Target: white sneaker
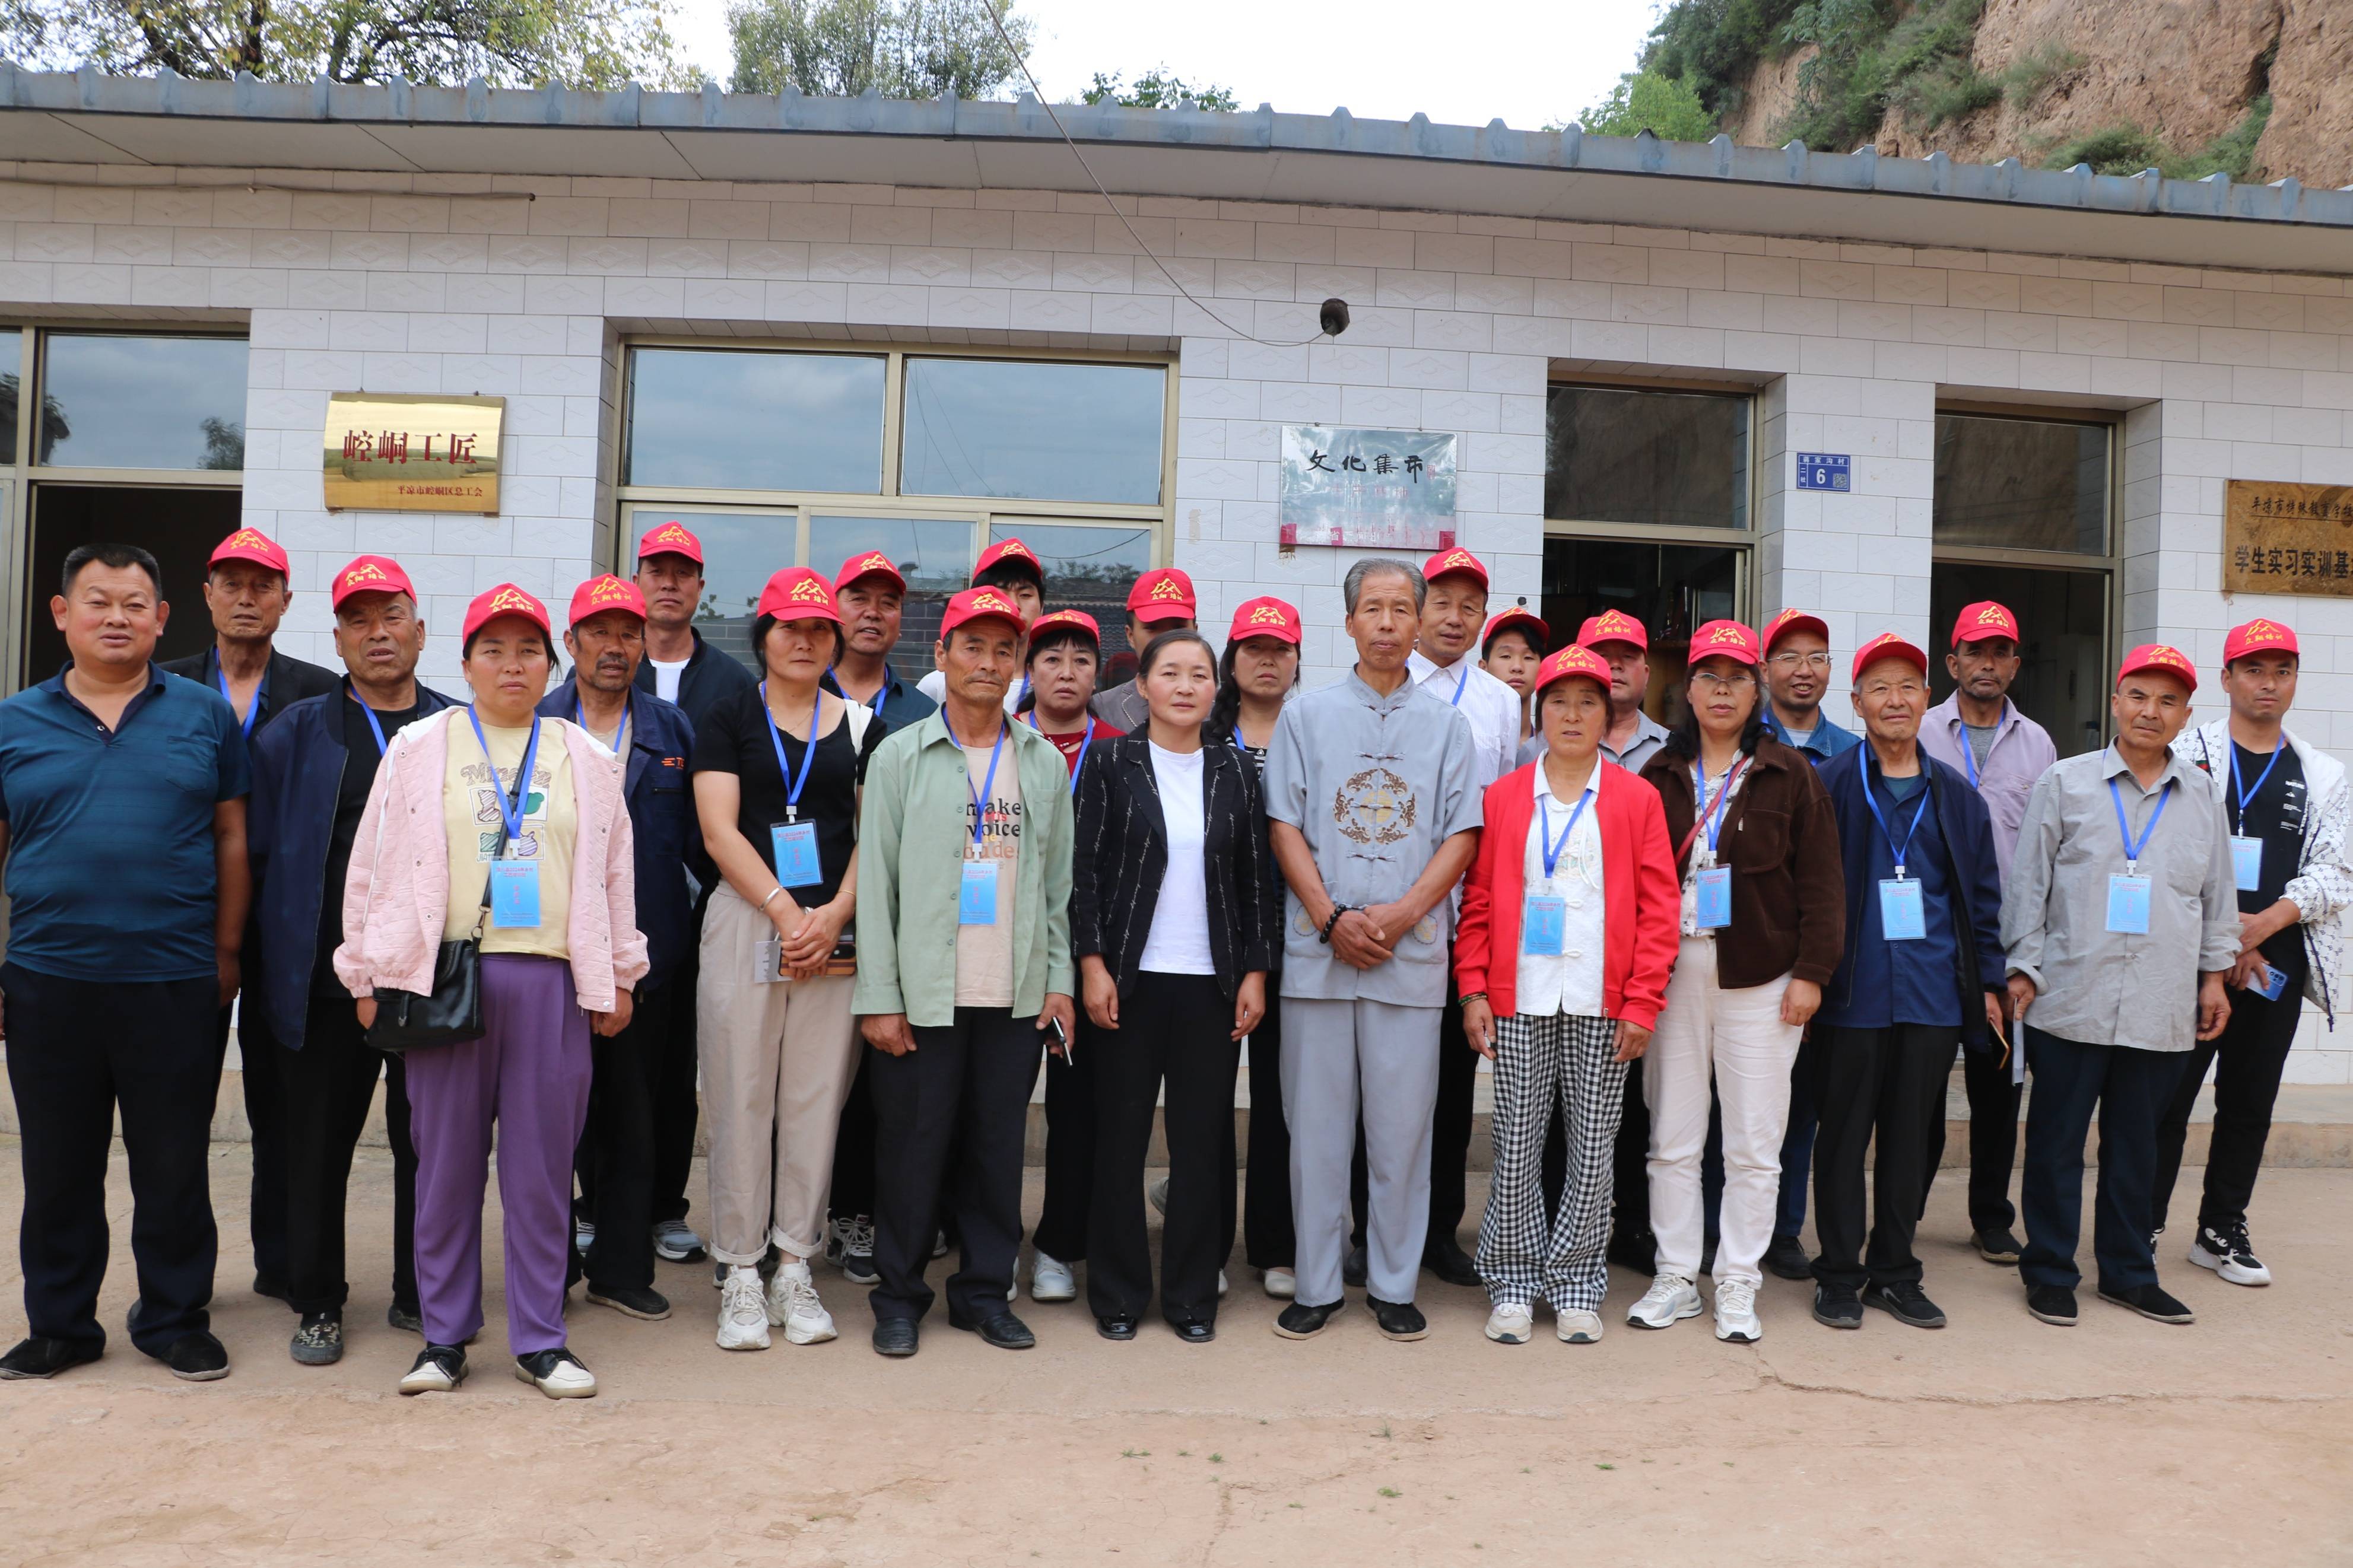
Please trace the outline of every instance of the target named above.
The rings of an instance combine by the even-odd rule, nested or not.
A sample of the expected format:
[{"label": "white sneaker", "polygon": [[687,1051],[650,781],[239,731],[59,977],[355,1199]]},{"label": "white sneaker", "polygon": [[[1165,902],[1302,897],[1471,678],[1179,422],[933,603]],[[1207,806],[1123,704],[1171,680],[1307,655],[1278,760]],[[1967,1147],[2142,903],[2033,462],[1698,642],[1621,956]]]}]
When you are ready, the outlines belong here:
[{"label": "white sneaker", "polygon": [[1629,1310],[1628,1321],[1634,1326],[1664,1330],[1679,1321],[1698,1315],[1704,1307],[1692,1280],[1677,1274],[1662,1273],[1656,1277],[1651,1289]]},{"label": "white sneaker", "polygon": [[767,1324],[784,1328],[788,1343],[809,1344],[836,1339],[838,1330],[815,1289],[808,1261],[790,1260],[781,1265],[768,1283],[765,1301],[765,1315]]},{"label": "white sneaker", "polygon": [[1270,1268],[1263,1272],[1263,1286],[1266,1296],[1278,1300],[1291,1300],[1296,1298],[1296,1274],[1292,1268]]},{"label": "white sneaker", "polygon": [[578,1215],[574,1221],[574,1236],[575,1250],[585,1254],[591,1248],[596,1236],[596,1226],[594,1219]]},{"label": "white sneaker", "polygon": [[707,1254],[702,1239],[682,1219],[661,1221],[653,1227],[654,1248],[658,1258],[670,1262],[692,1262],[702,1260]]},{"label": "white sneaker", "polygon": [[1485,1336],[1494,1342],[1515,1345],[1528,1342],[1533,1334],[1533,1311],[1527,1304],[1514,1302],[1495,1305],[1484,1327]]},{"label": "white sneaker", "polygon": [[1153,1181],[1147,1187],[1147,1198],[1154,1209],[1165,1217],[1167,1211],[1168,1195],[1170,1188],[1170,1177],[1165,1175]]},{"label": "white sneaker", "polygon": [[1755,1285],[1744,1280],[1717,1281],[1715,1298],[1715,1334],[1719,1341],[1752,1344],[1761,1339],[1761,1322],[1755,1310]]},{"label": "white sneaker", "polygon": [[1077,1293],[1075,1281],[1070,1266],[1040,1251],[1034,1254],[1030,1280],[1030,1293],[1034,1300],[1042,1303],[1057,1303],[1073,1300]]},{"label": "white sneaker", "polygon": [[770,1348],[769,1324],[760,1277],[753,1266],[735,1266],[730,1271],[723,1286],[717,1322],[716,1342],[723,1351],[763,1350]]},{"label": "white sneaker", "polygon": [[1567,1310],[1556,1312],[1556,1336],[1563,1343],[1586,1344],[1596,1342],[1602,1337],[1604,1326],[1599,1312],[1583,1310]]},{"label": "white sneaker", "polygon": [[557,1348],[518,1358],[515,1363],[515,1377],[533,1385],[551,1399],[592,1397],[598,1392],[596,1377],[568,1349]]}]

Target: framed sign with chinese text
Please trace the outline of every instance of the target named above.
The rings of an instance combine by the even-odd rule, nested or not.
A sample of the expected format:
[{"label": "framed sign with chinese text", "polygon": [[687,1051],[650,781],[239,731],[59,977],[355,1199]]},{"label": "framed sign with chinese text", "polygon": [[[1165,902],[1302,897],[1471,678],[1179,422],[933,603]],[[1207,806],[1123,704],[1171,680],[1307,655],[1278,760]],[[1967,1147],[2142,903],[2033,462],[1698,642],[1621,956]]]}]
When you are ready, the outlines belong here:
[{"label": "framed sign with chinese text", "polygon": [[2222,558],[2222,586],[2225,591],[2353,597],[2353,486],[2233,479],[2228,482]]},{"label": "framed sign with chinese text", "polygon": [[499,509],[499,460],[504,399],[499,396],[339,393],[331,397],[323,439],[324,504],[329,510],[359,509],[443,512],[495,513]]},{"label": "framed sign with chinese text", "polygon": [[1456,501],[1456,436],[1446,433],[1285,426],[1282,431],[1278,520],[1282,545],[1331,545],[1437,551],[1453,544]]}]

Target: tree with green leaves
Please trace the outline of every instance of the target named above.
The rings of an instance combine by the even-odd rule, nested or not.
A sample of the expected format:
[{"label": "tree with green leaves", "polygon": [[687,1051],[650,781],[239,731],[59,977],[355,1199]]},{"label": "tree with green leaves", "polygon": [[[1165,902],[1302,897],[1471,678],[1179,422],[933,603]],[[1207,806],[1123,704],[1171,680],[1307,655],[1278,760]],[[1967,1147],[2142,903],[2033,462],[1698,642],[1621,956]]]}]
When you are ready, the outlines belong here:
[{"label": "tree with green leaves", "polygon": [[269,81],[307,80],[321,76],[346,83],[383,82],[397,76],[420,84],[459,85],[478,74],[495,86],[617,87],[633,80],[658,86],[685,86],[668,28],[670,0],[0,0],[0,56],[37,68],[73,68],[86,62],[114,75],[149,75],[164,68],[189,78],[225,79],[244,71]]},{"label": "tree with green leaves", "polygon": [[1159,109],[1177,107],[1188,98],[1202,110],[1235,112],[1239,106],[1234,91],[1222,86],[1188,84],[1164,65],[1139,77],[1131,87],[1124,84],[1123,73],[1095,73],[1092,86],[1082,93],[1082,101],[1092,106],[1109,102],[1126,107]]},{"label": "tree with green leaves", "polygon": [[1717,133],[1717,121],[1704,105],[1695,88],[1687,80],[1666,77],[1649,68],[1622,76],[1602,102],[1585,110],[1578,121],[1586,132],[1602,135],[1631,137],[1647,129],[1663,141],[1705,142]]},{"label": "tree with green leaves", "polygon": [[1013,0],[742,0],[727,12],[734,55],[732,88],[740,92],[776,93],[788,85],[813,96],[858,96],[872,87],[888,99],[921,100],[952,90],[962,99],[986,99],[999,91],[1017,72],[1035,30],[1029,20],[1013,16]]}]

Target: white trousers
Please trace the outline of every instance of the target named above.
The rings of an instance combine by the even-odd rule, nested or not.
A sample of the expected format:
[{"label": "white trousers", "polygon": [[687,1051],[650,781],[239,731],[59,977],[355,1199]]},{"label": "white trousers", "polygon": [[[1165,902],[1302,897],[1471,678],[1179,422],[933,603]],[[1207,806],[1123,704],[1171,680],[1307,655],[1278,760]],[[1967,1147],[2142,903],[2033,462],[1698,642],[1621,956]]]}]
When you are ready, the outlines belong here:
[{"label": "white trousers", "polygon": [[1721,1107],[1725,1178],[1714,1279],[1761,1284],[1759,1263],[1772,1235],[1780,1180],[1779,1153],[1788,1113],[1790,1076],[1803,1029],[1782,1023],[1779,1011],[1788,975],[1757,987],[1725,990],[1717,984],[1715,943],[1705,937],[1684,937],[1667,990],[1663,1011],[1643,1064],[1643,1088],[1651,1122],[1648,1169],[1658,1272],[1696,1279],[1704,1245],[1701,1163],[1710,1119],[1712,1080]]}]

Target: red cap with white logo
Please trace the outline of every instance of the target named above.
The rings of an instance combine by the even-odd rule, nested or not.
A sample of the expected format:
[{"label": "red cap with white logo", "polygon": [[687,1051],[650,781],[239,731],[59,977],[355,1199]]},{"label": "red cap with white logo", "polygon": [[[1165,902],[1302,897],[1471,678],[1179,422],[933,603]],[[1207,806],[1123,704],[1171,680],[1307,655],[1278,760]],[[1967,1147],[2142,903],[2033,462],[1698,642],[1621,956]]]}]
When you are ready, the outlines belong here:
[{"label": "red cap with white logo", "polygon": [[2135,674],[2148,670],[2158,670],[2176,676],[2194,693],[2197,687],[2195,669],[2189,659],[2176,647],[2162,643],[2137,646],[2126,655],[2118,671],[2117,685]]},{"label": "red cap with white logo", "polygon": [[335,574],[331,585],[331,608],[340,608],[348,598],[359,594],[372,592],[406,595],[414,599],[416,595],[412,583],[404,569],[391,557],[371,554],[359,555]]},{"label": "red cap with white logo", "polygon": [[994,587],[969,588],[952,596],[944,610],[940,636],[942,642],[960,627],[977,619],[997,618],[1009,622],[1018,635],[1025,628],[1020,611],[1011,599]]},{"label": "red cap with white logo", "polygon": [[704,564],[704,555],[699,538],[681,522],[671,520],[660,524],[642,538],[638,550],[638,562],[657,554],[678,554],[691,560],[699,566]]},{"label": "red cap with white logo", "polygon": [[888,555],[879,551],[871,551],[846,560],[832,584],[837,594],[860,579],[871,575],[886,576],[902,594],[906,587],[905,576]]},{"label": "red cap with white logo", "polygon": [[2232,628],[2226,637],[2223,657],[2225,666],[2240,658],[2261,653],[2283,653],[2300,658],[2297,639],[2292,629],[2275,621],[2259,618]]},{"label": "red cap with white logo", "polygon": [[1612,673],[1607,661],[1590,649],[1576,644],[1545,658],[1532,690],[1539,695],[1550,685],[1559,680],[1574,677],[1594,680],[1606,698],[1610,690]]},{"label": "red cap with white logo", "polygon": [[1963,607],[1957,617],[1951,638],[1952,647],[1957,647],[1966,643],[1999,637],[2017,642],[2022,641],[2016,618],[2007,607],[1995,601],[1980,601]]},{"label": "red cap with white logo", "polygon": [[1713,657],[1723,657],[1750,667],[1757,665],[1760,657],[1756,633],[1745,624],[1727,619],[1719,619],[1704,624],[1694,632],[1687,652],[1687,665],[1695,668],[1703,659]]},{"label": "red cap with white logo", "polygon": [[1767,623],[1762,640],[1762,647],[1767,654],[1780,637],[1793,630],[1809,630],[1829,642],[1829,634],[1826,623],[1818,616],[1794,608],[1785,607]]},{"label": "red cap with white logo", "polygon": [[1911,664],[1925,675],[1928,668],[1927,657],[1923,650],[1894,632],[1885,632],[1871,639],[1859,647],[1852,667],[1851,679],[1857,680],[1871,664],[1888,658],[1898,658]]},{"label": "red cap with white logo", "polygon": [[1198,604],[1190,576],[1180,569],[1171,567],[1146,572],[1139,577],[1127,596],[1126,609],[1148,624],[1156,620],[1196,617]]},{"label": "red cap with white logo", "polygon": [[1609,642],[1624,643],[1647,651],[1647,630],[1640,620],[1621,611],[1611,609],[1598,616],[1588,617],[1582,625],[1576,639],[1577,645],[1590,648]]},{"label": "red cap with white logo", "polygon": [[1434,583],[1445,575],[1463,575],[1475,578],[1482,591],[1488,590],[1490,580],[1488,571],[1476,555],[1458,546],[1444,550],[1429,558],[1422,569],[1425,583]]},{"label": "red cap with white logo", "polygon": [[1030,549],[1018,538],[1008,538],[989,545],[979,557],[973,573],[974,583],[998,564],[1009,562],[1037,577],[1042,588],[1044,578],[1043,564]]},{"label": "red cap with white logo", "polygon": [[519,616],[527,619],[544,633],[553,634],[549,614],[543,604],[529,593],[512,584],[502,584],[477,596],[470,605],[462,625],[460,645],[468,641],[485,625],[494,619],[510,616]]},{"label": "red cap with white logo", "polygon": [[567,624],[575,626],[591,616],[608,611],[624,611],[644,621],[648,614],[646,602],[641,592],[632,584],[608,573],[583,584],[575,590],[570,604]]},{"label": "red cap with white logo", "polygon": [[1228,635],[1228,641],[1236,641],[1256,637],[1268,637],[1296,646],[1302,642],[1303,635],[1298,609],[1286,602],[1274,596],[1261,596],[1245,601],[1237,607]]},{"label": "red cap with white logo", "polygon": [[262,565],[283,575],[290,574],[289,557],[281,546],[257,530],[241,528],[222,541],[211,554],[208,564],[216,565],[230,560],[242,560]]},{"label": "red cap with white logo", "polygon": [[820,574],[808,567],[786,567],[771,575],[755,605],[755,616],[772,616],[780,622],[818,619],[841,624],[831,586]]}]

